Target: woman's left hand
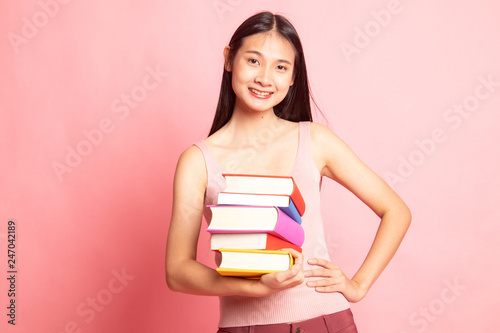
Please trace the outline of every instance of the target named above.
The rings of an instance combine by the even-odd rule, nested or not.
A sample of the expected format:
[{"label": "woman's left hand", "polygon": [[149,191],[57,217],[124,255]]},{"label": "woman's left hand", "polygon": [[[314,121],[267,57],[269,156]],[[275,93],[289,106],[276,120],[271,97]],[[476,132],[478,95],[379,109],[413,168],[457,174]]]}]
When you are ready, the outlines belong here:
[{"label": "woman's left hand", "polygon": [[358,302],[366,295],[367,291],[357,282],[348,278],[339,267],[326,260],[318,258],[313,258],[308,260],[308,264],[313,265],[321,266],[322,268],[308,270],[304,270],[304,275],[306,279],[310,277],[323,277],[323,279],[313,281],[309,281],[305,284],[309,287],[315,288],[316,292],[324,293],[341,292],[349,302]]}]

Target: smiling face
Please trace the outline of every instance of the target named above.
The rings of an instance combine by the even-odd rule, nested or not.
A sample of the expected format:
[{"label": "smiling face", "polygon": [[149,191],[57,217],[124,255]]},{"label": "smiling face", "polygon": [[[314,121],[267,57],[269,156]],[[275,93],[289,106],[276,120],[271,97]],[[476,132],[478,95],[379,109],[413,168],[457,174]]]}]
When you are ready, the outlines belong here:
[{"label": "smiling face", "polygon": [[[295,50],[291,44],[284,38],[274,31],[270,31],[249,36],[245,38],[241,46],[237,52],[231,64],[226,65],[226,69],[232,72],[232,87],[236,97],[235,110],[241,110],[249,112],[262,112],[271,110],[285,98],[291,85],[293,85],[294,62],[295,58]],[[225,50],[227,60],[228,49]]]}]

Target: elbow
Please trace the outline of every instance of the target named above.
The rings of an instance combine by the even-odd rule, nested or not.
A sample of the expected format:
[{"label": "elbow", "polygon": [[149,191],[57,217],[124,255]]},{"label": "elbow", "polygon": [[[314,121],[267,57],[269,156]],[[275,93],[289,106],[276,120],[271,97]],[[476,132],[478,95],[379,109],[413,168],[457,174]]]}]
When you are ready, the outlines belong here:
[{"label": "elbow", "polygon": [[169,266],[168,260],[165,267],[165,277],[167,286],[171,291],[176,292],[181,292],[182,290],[182,285],[181,280],[179,276],[179,267],[174,267],[177,265],[170,264]]},{"label": "elbow", "polygon": [[168,268],[166,268],[165,273],[165,277],[167,286],[170,290],[174,291],[173,288],[174,288],[173,284],[173,280],[171,274],[169,274]]},{"label": "elbow", "polygon": [[167,260],[165,264],[165,278],[167,286],[170,290],[176,292],[180,291],[181,287],[179,282],[178,273],[179,269],[176,267],[174,267],[173,263],[168,260]]},{"label": "elbow", "polygon": [[412,219],[412,214],[409,208],[402,200],[399,204],[394,206],[383,214],[379,215],[382,218],[391,216],[391,220],[397,225],[398,225],[399,229],[406,231],[410,226]]},{"label": "elbow", "polygon": [[177,284],[171,279],[167,278],[166,284],[167,282],[167,287],[168,287],[170,291],[174,292],[178,292],[179,290]]},{"label": "elbow", "polygon": [[405,205],[405,214],[406,220],[408,225],[410,225],[412,220],[412,215],[411,211],[408,206]]},{"label": "elbow", "polygon": [[394,212],[397,216],[397,220],[403,225],[407,227],[409,227],[411,223],[412,219],[412,214],[410,209],[404,201],[400,198],[399,197],[399,202],[393,206]]},{"label": "elbow", "polygon": [[181,291],[181,288],[179,283],[174,274],[167,268],[165,274],[167,287],[172,291],[174,292],[178,292]]},{"label": "elbow", "polygon": [[410,227],[412,219],[412,214],[409,208],[405,205],[404,204],[404,208],[402,209],[401,216],[401,220],[402,222],[406,227],[407,230]]}]

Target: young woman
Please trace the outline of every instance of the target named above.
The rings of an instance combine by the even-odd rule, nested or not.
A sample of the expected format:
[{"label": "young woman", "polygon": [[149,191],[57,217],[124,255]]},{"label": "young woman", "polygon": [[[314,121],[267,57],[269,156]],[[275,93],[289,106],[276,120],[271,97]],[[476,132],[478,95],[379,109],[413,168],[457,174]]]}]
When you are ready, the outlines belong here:
[{"label": "young woman", "polygon": [[[398,195],[379,177],[362,162],[342,140],[325,126],[312,122],[308,79],[302,46],[296,30],[284,17],[267,12],[263,12],[250,17],[237,29],[224,52],[225,64],[218,106],[209,137],[183,152],[179,159],[175,175],[173,207],[166,252],[166,278],[170,290],[200,295],[215,295],[220,297],[220,311],[219,332],[357,332],[349,304],[362,299],[394,255],[409,226],[411,218],[410,211]],[[218,193],[224,188],[223,172],[287,176],[293,176],[305,200],[307,208],[302,221],[306,237],[301,253],[291,250],[296,262],[288,271],[269,274],[255,280],[221,276],[214,270],[196,261],[197,244],[203,214],[209,212],[204,206],[216,203]],[[330,178],[347,188],[374,211],[382,220],[372,246],[356,274],[350,279],[329,258],[320,211],[320,188],[322,176]]]}]

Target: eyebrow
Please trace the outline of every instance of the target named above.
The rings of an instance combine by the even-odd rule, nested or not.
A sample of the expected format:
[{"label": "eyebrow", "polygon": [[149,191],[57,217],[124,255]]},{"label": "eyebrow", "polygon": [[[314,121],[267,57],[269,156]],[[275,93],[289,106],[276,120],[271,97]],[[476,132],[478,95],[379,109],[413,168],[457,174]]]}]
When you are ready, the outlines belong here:
[{"label": "eyebrow", "polygon": [[[244,53],[247,53],[254,54],[259,56],[262,57],[263,55],[263,54],[257,51],[253,50],[249,50]],[[289,61],[285,59],[277,59],[277,61],[281,63],[285,63],[291,65],[293,64]]]}]

